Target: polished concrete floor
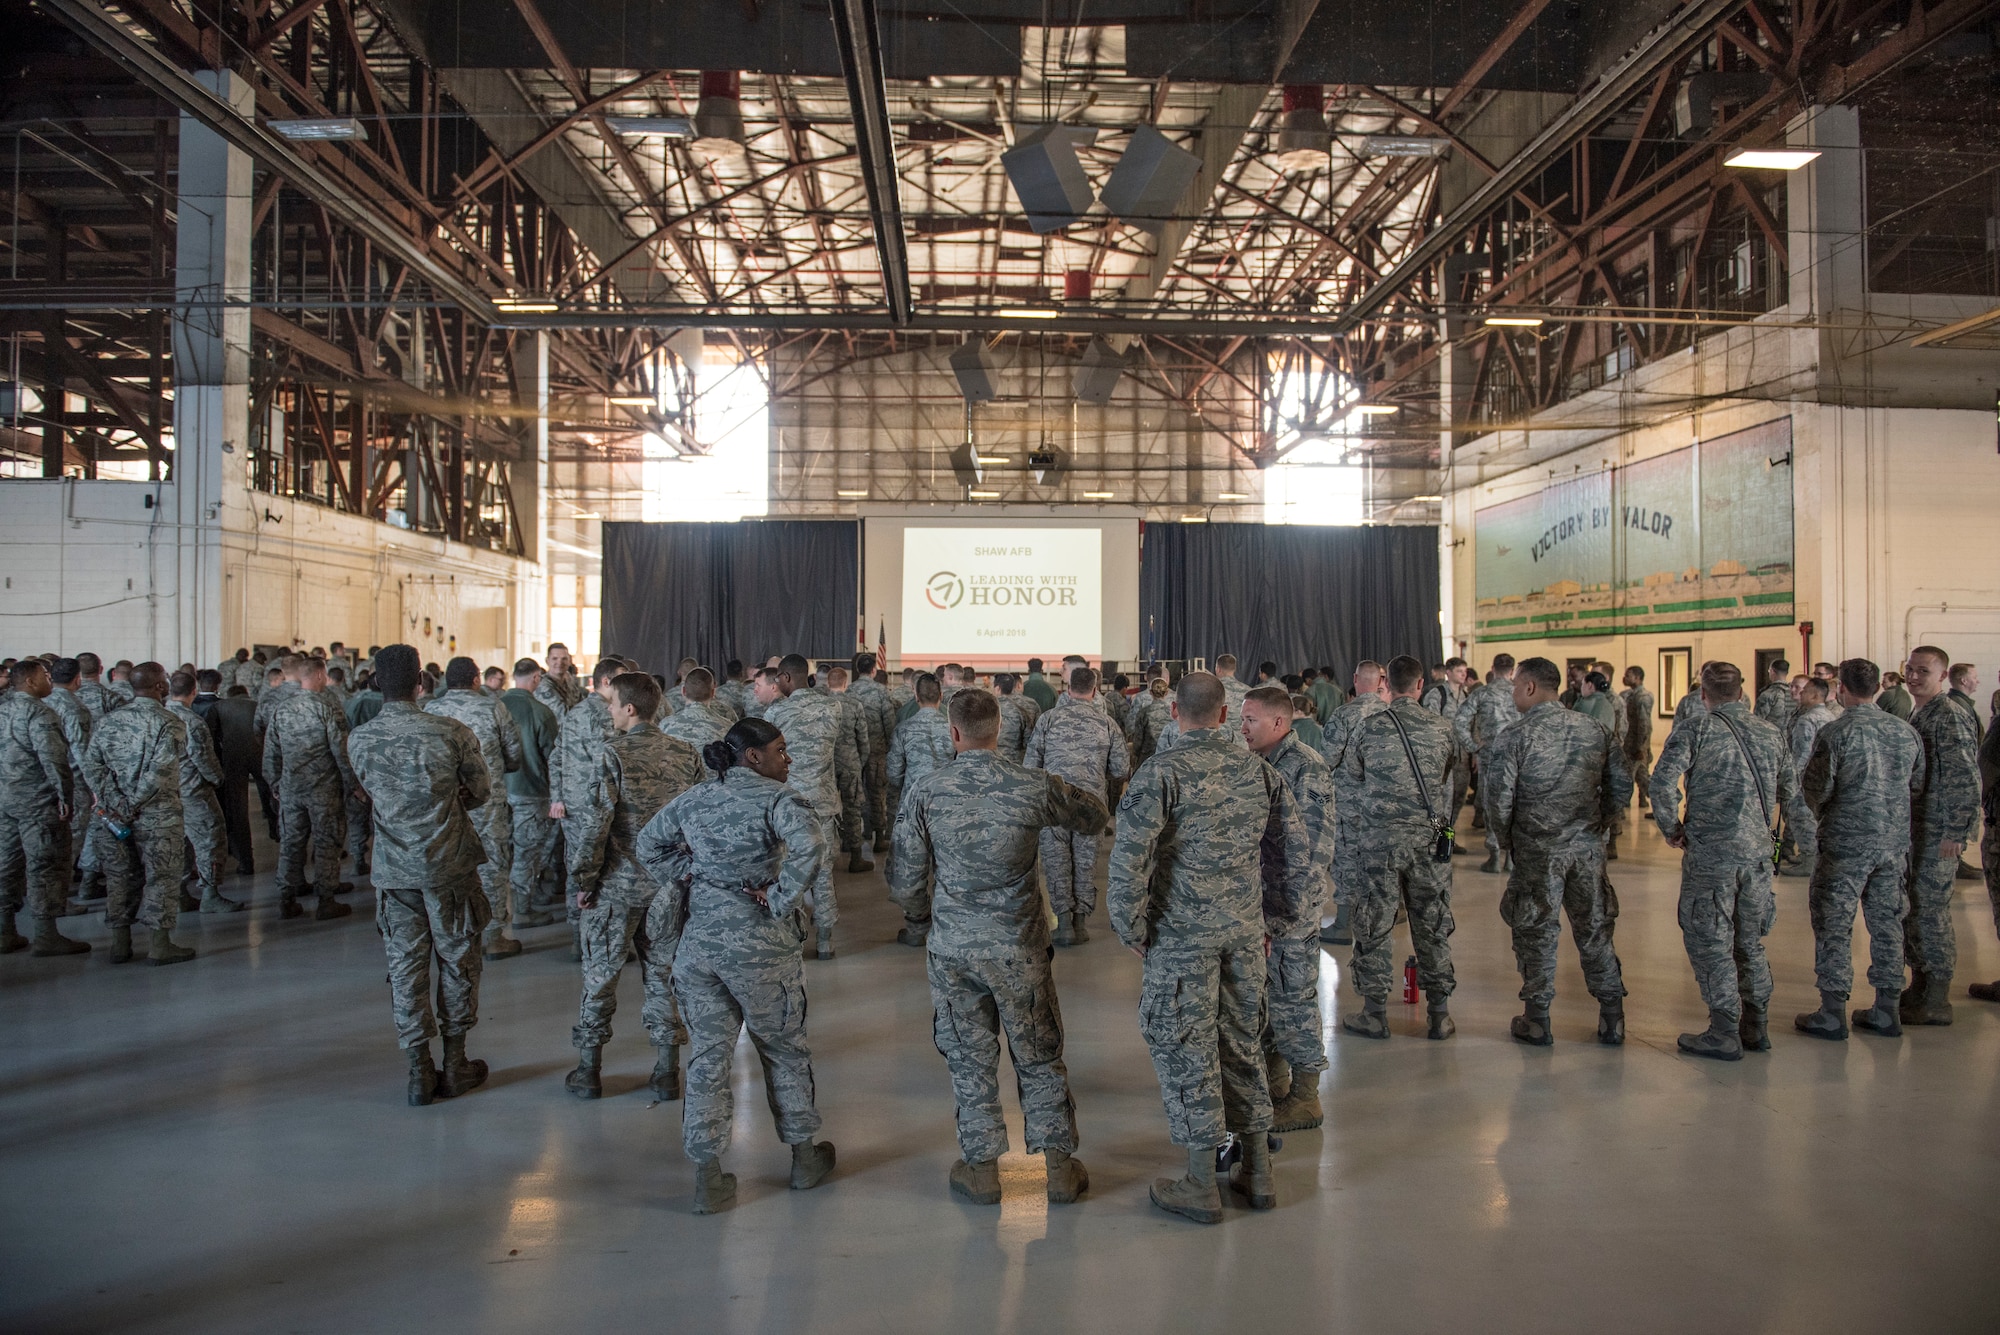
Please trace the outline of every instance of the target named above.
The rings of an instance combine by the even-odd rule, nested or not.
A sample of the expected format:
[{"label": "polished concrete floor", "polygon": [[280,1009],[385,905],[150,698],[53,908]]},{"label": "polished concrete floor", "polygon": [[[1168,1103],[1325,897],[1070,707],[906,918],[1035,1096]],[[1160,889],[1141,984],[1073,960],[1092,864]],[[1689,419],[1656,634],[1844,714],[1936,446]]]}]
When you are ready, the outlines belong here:
[{"label": "polished concrete floor", "polygon": [[[269,876],[254,881],[255,912],[184,925],[201,958],[173,969],[110,965],[101,922],[68,920],[100,948],[83,960],[0,959],[0,1331],[696,1330],[1849,1331],[2000,1329],[2000,1010],[1960,997],[1955,1026],[1828,1045],[1791,1034],[1789,1015],[1811,1003],[1811,943],[1801,882],[1781,881],[1773,1052],[1726,1066],[1678,1056],[1673,1037],[1703,1019],[1674,921],[1675,858],[1648,825],[1616,864],[1632,1041],[1604,1050],[1566,941],[1554,1049],[1527,1049],[1506,1037],[1518,981],[1495,908],[1502,881],[1457,865],[1458,1037],[1424,1042],[1420,1008],[1393,1003],[1394,1042],[1330,1039],[1326,1129],[1289,1136],[1277,1160],[1280,1208],[1205,1229],[1151,1209],[1146,1184],[1176,1164],[1135,1013],[1139,964],[1106,931],[1056,961],[1092,1193],[1071,1208],[1046,1205],[1038,1159],[1009,1156],[1001,1207],[973,1208],[946,1194],[953,1112],[918,953],[898,945],[879,874],[842,878],[841,958],[807,967],[820,1102],[840,1166],[823,1189],[792,1194],[760,1092],[739,1060],[738,1207],[719,1218],[692,1218],[678,1104],[652,1105],[642,1083],[650,1063],[630,974],[600,1103],[579,1103],[563,1091],[576,989],[562,928],[529,931],[526,955],[488,968],[473,1049],[495,1072],[474,1096],[420,1110],[406,1107],[377,939],[365,912],[335,923],[278,922]],[[1980,886],[1959,894],[1960,981],[2000,977],[2000,950]],[[1323,955],[1328,1027],[1349,1007],[1344,953]]]}]

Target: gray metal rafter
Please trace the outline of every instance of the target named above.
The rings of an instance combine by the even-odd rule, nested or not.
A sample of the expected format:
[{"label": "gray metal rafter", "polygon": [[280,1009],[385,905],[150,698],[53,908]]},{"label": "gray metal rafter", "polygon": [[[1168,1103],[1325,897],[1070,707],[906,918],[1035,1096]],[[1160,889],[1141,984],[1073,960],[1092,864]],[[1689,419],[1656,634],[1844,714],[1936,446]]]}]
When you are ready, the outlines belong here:
[{"label": "gray metal rafter", "polygon": [[893,324],[900,326],[909,323],[913,305],[898,186],[899,177],[887,101],[875,0],[831,0],[832,17],[856,132],[857,147],[868,196],[872,230],[882,270],[884,293]]}]

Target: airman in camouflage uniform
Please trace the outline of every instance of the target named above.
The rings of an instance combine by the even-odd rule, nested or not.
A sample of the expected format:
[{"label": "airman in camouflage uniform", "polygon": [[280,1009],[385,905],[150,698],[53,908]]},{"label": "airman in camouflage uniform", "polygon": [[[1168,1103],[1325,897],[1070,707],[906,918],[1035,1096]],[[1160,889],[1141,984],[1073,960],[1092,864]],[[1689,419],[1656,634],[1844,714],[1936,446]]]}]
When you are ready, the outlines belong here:
[{"label": "airman in camouflage uniform", "polygon": [[[44,702],[58,717],[68,749],[72,772],[72,785],[64,799],[69,808],[69,818],[57,831],[61,863],[65,870],[78,865],[83,858],[91,822],[92,799],[81,775],[80,759],[88,743],[92,721],[77,694],[79,671],[75,658],[59,658],[50,668],[53,688]],[[87,872],[92,878],[99,873]]]},{"label": "airman in camouflage uniform", "polygon": [[[1741,673],[1731,664],[1710,662],[1702,670],[1703,705],[1672,729],[1651,777],[1652,815],[1671,846],[1684,849],[1679,909],[1683,939],[1711,1020],[1706,1033],[1680,1035],[1679,1050],[1722,1060],[1740,1060],[1744,1049],[1768,1050],[1767,1007],[1773,984],[1762,941],[1774,918],[1772,823],[1775,813],[1791,801],[1796,784],[1790,753],[1774,725],[1757,718],[1742,698]],[[1683,818],[1680,782],[1686,775],[1686,812]]]},{"label": "airman in camouflage uniform", "polygon": [[273,708],[265,736],[262,775],[279,798],[281,832],[278,873],[282,918],[303,916],[297,900],[306,887],[306,863],[311,858],[310,886],[319,896],[314,919],[325,920],[346,916],[353,910],[333,897],[340,891],[340,862],[344,838],[344,791],[354,786],[355,776],[349,762],[345,722],[316,685],[323,678],[324,668],[304,661],[288,683],[300,687]]},{"label": "airman in camouflage uniform", "polygon": [[1418,661],[1403,655],[1387,667],[1392,703],[1361,718],[1346,746],[1335,803],[1351,815],[1357,885],[1352,891],[1353,982],[1365,1008],[1343,1020],[1344,1030],[1367,1038],[1388,1039],[1385,1011],[1393,970],[1389,943],[1399,907],[1407,913],[1420,984],[1429,1005],[1428,1037],[1442,1041],[1456,1032],[1448,1003],[1456,984],[1449,943],[1455,924],[1451,910],[1452,866],[1433,857],[1443,813],[1438,806],[1456,754],[1450,728],[1417,702],[1425,671]]},{"label": "airman in camouflage uniform", "polygon": [[1653,761],[1652,738],[1656,701],[1653,693],[1644,686],[1644,669],[1630,666],[1623,675],[1628,688],[1620,693],[1626,724],[1622,740],[1623,754],[1636,791],[1641,813],[1650,806],[1649,784],[1650,767]]},{"label": "airman in camouflage uniform", "polygon": [[913,702],[917,707],[912,715],[898,724],[886,763],[887,778],[892,802],[899,804],[901,796],[933,769],[951,759],[952,753],[946,716],[936,703],[941,694],[934,677],[925,674],[919,678]]},{"label": "airman in camouflage uniform", "polygon": [[1028,740],[1042,714],[1041,706],[1017,690],[1017,680],[1012,674],[1002,673],[996,676],[997,700],[1001,710],[1000,730],[997,748],[1000,754],[1017,764],[1021,764],[1025,757]]},{"label": "airman in camouflage uniform", "polygon": [[1254,1209],[1275,1207],[1267,1137],[1273,1114],[1261,1041],[1266,980],[1265,939],[1289,936],[1309,910],[1316,874],[1298,810],[1279,772],[1221,731],[1227,698],[1216,676],[1198,671],[1181,679],[1176,708],[1186,730],[1178,743],[1138,768],[1119,804],[1107,899],[1112,926],[1122,942],[1144,956],[1139,1020],[1160,1082],[1172,1141],[1188,1151],[1188,1175],[1178,1180],[1156,1179],[1150,1197],[1162,1208],[1209,1224],[1221,1220],[1214,1155],[1230,1133],[1239,1135],[1244,1157],[1241,1185]]},{"label": "airman in camouflage uniform", "polygon": [[1136,766],[1151,758],[1162,747],[1162,734],[1173,721],[1171,713],[1172,701],[1165,677],[1155,677],[1148,685],[1146,694],[1133,705],[1131,731]]},{"label": "airman in camouflage uniform", "polygon": [[662,733],[687,743],[698,754],[707,744],[723,737],[738,716],[733,709],[716,698],[713,676],[705,668],[695,667],[689,671],[681,686],[683,704],[657,724]]},{"label": "airman in camouflage uniform", "polygon": [[[84,953],[89,945],[60,936],[56,922],[64,911],[69,872],[60,837],[75,784],[61,719],[43,703],[52,688],[46,667],[37,659],[26,659],[8,669],[9,688],[0,699],[0,953],[10,953],[30,945],[37,956]],[[32,943],[18,935],[17,915],[25,906],[34,924]]]},{"label": "airman in camouflage uniform", "polygon": [[[566,712],[558,711],[560,722],[557,742],[549,761],[552,818],[559,822],[565,869],[583,833],[582,820],[597,792],[594,786],[603,747],[613,733],[607,697],[611,680],[623,670],[622,660],[608,657],[599,660],[593,671],[590,690]],[[572,959],[582,960],[581,938],[576,925],[579,920],[574,895],[566,895],[566,912],[572,925]]]},{"label": "airman in camouflage uniform", "polygon": [[840,805],[839,837],[841,850],[849,853],[848,873],[859,873],[874,869],[863,850],[868,836],[866,773],[873,751],[872,732],[879,724],[862,700],[851,694],[848,669],[834,665],[824,671],[821,697],[832,704],[837,713],[843,751],[853,753],[849,763],[836,768]]},{"label": "airman in camouflage uniform", "polygon": [[[1025,766],[1050,772],[1106,801],[1111,784],[1131,774],[1130,754],[1122,731],[1092,699],[1096,684],[1094,670],[1078,667],[1071,675],[1068,691],[1037,722],[1025,748]],[[1100,843],[1095,832],[1081,834],[1067,827],[1049,827],[1041,833],[1041,861],[1052,911],[1058,916],[1053,943],[1067,948],[1089,940],[1085,923],[1096,907],[1095,867]]]},{"label": "airman in camouflage uniform", "polygon": [[153,662],[136,667],[135,700],[97,722],[81,763],[96,805],[105,840],[118,840],[117,825],[129,831],[118,850],[108,842],[105,870],[110,886],[105,918],[114,930],[113,963],[132,958],[131,928],[135,920],[152,930],[149,962],[168,965],[194,958],[195,951],[172,942],[170,933],[178,920],[180,886],[184,870],[180,766],[186,741],[179,725],[163,706],[167,684],[165,670]]},{"label": "airman in camouflage uniform", "polygon": [[844,714],[830,699],[804,687],[809,665],[802,655],[785,655],[775,676],[759,676],[758,694],[765,707],[763,718],[783,733],[791,760],[789,785],[805,797],[824,824],[823,841],[828,853],[809,900],[817,932],[817,958],[834,958],[832,934],[839,915],[832,876],[832,850],[840,846],[841,779],[844,773],[858,773],[860,755],[854,750],[852,729],[843,726]]},{"label": "airman in camouflage uniform", "polygon": [[951,719],[957,757],[914,784],[899,807],[889,889],[908,918],[931,921],[927,954],[936,1046],[951,1068],[961,1159],[950,1169],[951,1190],[979,1204],[998,1204],[1001,1194],[996,1160],[1010,1148],[997,1086],[1000,1040],[1005,1034],[1017,1079],[1028,1151],[1045,1155],[1049,1200],[1070,1204],[1089,1186],[1083,1165],[1071,1157],[1078,1143],[1074,1105],[1063,1060],[1063,1027],[1051,969],[1047,911],[1036,877],[1038,837],[1053,827],[1094,835],[1109,818],[1101,797],[1045,769],[1025,768],[997,753],[1001,706],[984,691],[966,690],[955,695]]},{"label": "airman in camouflage uniform", "polygon": [[[1760,709],[1759,716],[1773,722],[1785,735],[1795,773],[1802,775],[1820,731],[1835,718],[1824,693],[1829,688],[1817,681],[1809,681],[1802,688],[1800,697],[1786,723],[1780,723]],[[1810,878],[1818,853],[1817,823],[1812,807],[1800,793],[1786,808],[1787,862],[1781,865],[1780,875]]]},{"label": "airman in camouflage uniform", "polygon": [[888,689],[874,679],[877,661],[873,653],[862,653],[855,656],[853,680],[848,693],[861,703],[869,718],[869,750],[864,759],[865,834],[876,852],[887,852],[893,828],[893,815],[888,809],[886,767],[888,747],[895,729],[897,708]]},{"label": "airman in camouflage uniform", "polygon": [[1332,902],[1336,920],[1323,938],[1333,944],[1350,944],[1354,897],[1363,880],[1358,858],[1358,827],[1351,817],[1358,810],[1355,793],[1347,784],[1345,760],[1356,729],[1368,717],[1386,707],[1378,691],[1382,668],[1370,660],[1360,665],[1353,676],[1358,692],[1355,698],[1336,707],[1322,723],[1321,754],[1329,769],[1334,795]]},{"label": "airman in camouflage uniform", "polygon": [[499,694],[499,702],[512,720],[521,744],[521,765],[506,774],[505,791],[510,814],[512,852],[511,911],[516,927],[541,927],[555,920],[549,909],[554,899],[544,899],[543,887],[554,869],[556,826],[550,816],[549,762],[558,740],[559,725],[555,713],[532,694],[542,672],[532,658],[519,660],[514,664],[513,687]]},{"label": "airman in camouflage uniform", "polygon": [[615,732],[602,749],[594,797],[581,815],[568,881],[579,902],[583,959],[580,1017],[571,1037],[580,1054],[579,1067],[566,1078],[566,1087],[580,1098],[600,1097],[601,1049],[611,1036],[618,980],[629,952],[637,955],[644,995],[642,1019],[658,1055],[649,1086],[660,1100],[680,1098],[679,1047],[687,1040],[672,997],[672,941],[651,935],[648,911],[658,888],[633,851],[640,831],[666,803],[703,779],[702,763],[693,747],[650,726],[660,700],[657,684],[644,673],[628,673],[614,679],[611,712]]},{"label": "airman in camouflage uniform", "polygon": [[593,693],[593,688],[586,685],[576,676],[570,655],[566,647],[558,643],[551,643],[546,656],[548,667],[533,690],[534,696],[555,714],[559,723],[565,720],[569,712]]},{"label": "airman in camouflage uniform", "polygon": [[[664,807],[639,833],[635,855],[662,891],[653,900],[646,929],[656,941],[675,942],[672,985],[690,1041],[683,1120],[683,1149],[696,1166],[696,1213],[713,1213],[734,1201],[736,1180],[719,1163],[733,1136],[732,1054],[746,1026],[760,1062],[777,1133],[793,1149],[792,1188],[816,1187],[834,1167],[834,1147],[812,1139],[822,1123],[815,1105],[801,949],[806,938],[806,902],[828,857],[824,820],[799,791],[785,784],[784,738],[764,721],[745,719],[705,756],[720,781],[696,784]],[[767,761],[768,775],[751,766],[760,758]]]},{"label": "airman in camouflage uniform", "polygon": [[[1757,694],[1754,709],[1755,715],[1776,726],[1782,735],[1789,735],[1790,727],[1803,706],[1794,696],[1788,679],[1789,663],[1784,660],[1778,660],[1768,665],[1771,676]],[[1832,689],[1831,683],[1827,683],[1825,689],[1830,693]],[[1805,753],[1810,754],[1809,742]]]},{"label": "airman in camouflage uniform", "polygon": [[[1513,702],[1512,687],[1515,665],[1512,656],[1504,653],[1494,656],[1495,680],[1470,691],[1454,722],[1452,732],[1458,748],[1471,757],[1476,768],[1486,748],[1520,716]],[[1490,817],[1484,811],[1487,786],[1482,773],[1479,783],[1479,806],[1485,821],[1484,843],[1489,856],[1479,870],[1487,875],[1505,871],[1504,858],[1491,825]]]},{"label": "airman in camouflage uniform", "polygon": [[223,897],[219,887],[227,841],[223,814],[216,790],[224,778],[209,728],[191,707],[196,684],[192,674],[175,673],[169,686],[182,688],[166,701],[166,708],[181,728],[186,741],[180,767],[180,787],[185,835],[193,854],[193,871],[202,891],[198,910],[207,913],[238,912],[247,906]]},{"label": "airman in camouflage uniform", "polygon": [[522,947],[508,930],[512,923],[513,813],[506,799],[506,776],[520,768],[525,761],[518,728],[500,700],[478,688],[478,665],[468,657],[454,657],[447,665],[445,692],[425,700],[421,708],[434,715],[452,718],[468,727],[479,741],[482,758],[488,767],[490,800],[471,810],[469,816],[479,834],[486,857],[478,870],[482,890],[488,900],[490,915],[482,950],[489,961],[519,955]]},{"label": "airman in camouflage uniform", "polygon": [[101,679],[102,661],[96,654],[85,652],[77,655],[81,676],[76,692],[79,701],[90,715],[93,727],[125,703],[122,697],[111,690]]},{"label": "airman in camouflage uniform", "polygon": [[1980,809],[1980,786],[1977,759],[1979,740],[1968,710],[1960,708],[1943,688],[1949,660],[1941,650],[1923,646],[1912,650],[1905,677],[1917,705],[1909,721],[1919,734],[1924,750],[1923,792],[1912,805],[1910,868],[1907,877],[1909,911],[1905,921],[1905,958],[1911,969],[1911,980],[1901,999],[1900,1017],[1903,1024],[1943,1025],[1952,1022],[1949,985],[1956,966],[1956,943],[1950,911],[1958,857],[1977,829]]},{"label": "airman in camouflage uniform", "polygon": [[[1323,1123],[1323,1112],[1318,1093],[1318,1076],[1327,1067],[1318,998],[1320,921],[1329,897],[1334,838],[1334,793],[1332,776],[1320,752],[1308,746],[1291,725],[1292,698],[1281,688],[1254,689],[1246,698],[1243,730],[1251,749],[1279,772],[1297,808],[1313,871],[1311,894],[1294,928],[1271,938],[1268,957],[1267,1018],[1263,1039],[1267,1067],[1286,1088],[1282,1095],[1274,1082],[1274,1132],[1309,1129]],[[1267,863],[1263,872],[1268,878],[1282,869]]]},{"label": "airman in camouflage uniform", "polygon": [[[1466,665],[1463,659],[1452,657],[1446,661],[1444,679],[1427,684],[1419,703],[1438,715],[1448,726],[1453,725],[1467,695],[1465,683]],[[1454,820],[1470,784],[1470,759],[1461,749],[1449,780],[1445,797],[1446,809]]]},{"label": "airman in camouflage uniform", "polygon": [[[376,656],[376,683],[386,698],[380,714],[355,729],[349,742],[356,779],[369,799],[375,831],[373,881],[377,896],[377,925],[387,953],[395,1027],[409,1061],[408,1102],[415,1107],[468,1092],[486,1079],[487,1063],[465,1057],[466,1034],[478,1021],[478,990],[482,967],[481,940],[490,912],[477,875],[486,853],[468,812],[492,797],[489,770],[475,734],[456,719],[424,712],[413,701],[421,665],[414,647],[392,644]],[[443,1070],[433,1062],[429,1039],[441,1032],[445,1038]],[[434,1014],[431,972],[438,971]]]},{"label": "airman in camouflage uniform", "polygon": [[1566,910],[1588,988],[1600,1005],[1598,1039],[1608,1045],[1622,1044],[1625,1035],[1622,970],[1612,942],[1619,904],[1605,871],[1605,842],[1614,820],[1630,801],[1630,779],[1612,736],[1589,715],[1563,710],[1557,701],[1562,672],[1547,658],[1529,658],[1516,669],[1514,695],[1522,716],[1486,750],[1487,816],[1502,849],[1511,852],[1512,868],[1499,910],[1510,929],[1522,983],[1523,1014],[1512,1021],[1511,1032],[1519,1041],[1544,1047],[1554,1042],[1550,1018],[1562,915]]},{"label": "airman in camouflage uniform", "polygon": [[1810,1035],[1840,1041],[1849,1035],[1845,1006],[1852,984],[1852,933],[1857,906],[1867,924],[1870,941],[1869,982],[1876,992],[1873,1006],[1853,1011],[1854,1026],[1892,1037],[1901,1034],[1899,1009],[1903,982],[1903,925],[1907,908],[1904,885],[1910,848],[1912,802],[1920,795],[1924,772],[1923,744],[1913,728],[1890,712],[1864,707],[1877,699],[1881,673],[1874,663],[1856,659],[1839,665],[1842,716],[1819,728],[1799,774],[1800,804],[1812,809],[1819,837],[1808,902],[1815,939],[1815,969],[1821,1009],[1795,1017],[1796,1028]]}]

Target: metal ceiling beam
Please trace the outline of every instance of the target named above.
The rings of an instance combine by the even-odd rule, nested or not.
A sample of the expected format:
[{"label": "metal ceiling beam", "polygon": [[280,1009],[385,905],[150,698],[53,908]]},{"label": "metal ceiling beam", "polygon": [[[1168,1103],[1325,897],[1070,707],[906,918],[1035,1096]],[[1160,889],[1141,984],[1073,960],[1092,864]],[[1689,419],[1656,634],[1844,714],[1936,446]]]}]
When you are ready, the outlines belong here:
[{"label": "metal ceiling beam", "polygon": [[1342,315],[1333,332],[1344,332],[1358,326],[1381,309],[1456,243],[1463,233],[1541,173],[1583,135],[1641,91],[1661,68],[1683,59],[1706,38],[1711,29],[1740,7],[1745,0],[1694,0],[1654,30],[1443,219]]},{"label": "metal ceiling beam", "polygon": [[101,50],[121,63],[140,82],[312,197],[320,206],[420,275],[433,291],[450,299],[477,318],[490,321],[498,314],[487,296],[438,261],[421,239],[413,238],[404,227],[366,206],[352,189],[255,121],[247,118],[167,59],[158,47],[139,38],[92,0],[44,0],[44,7]]},{"label": "metal ceiling beam", "polygon": [[869,202],[872,229],[881,267],[885,299],[894,325],[909,325],[912,319],[912,294],[904,238],[893,134],[886,98],[886,86],[875,0],[831,0],[830,8],[856,132],[857,148]]}]

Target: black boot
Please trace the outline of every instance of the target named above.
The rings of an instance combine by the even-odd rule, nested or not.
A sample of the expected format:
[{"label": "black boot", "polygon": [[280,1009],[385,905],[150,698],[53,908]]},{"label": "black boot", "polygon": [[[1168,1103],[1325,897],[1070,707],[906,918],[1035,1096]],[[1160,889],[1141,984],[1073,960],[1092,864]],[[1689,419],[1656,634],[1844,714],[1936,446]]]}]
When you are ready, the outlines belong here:
[{"label": "black boot", "polygon": [[435,1100],[438,1083],[438,1074],[428,1041],[406,1048],[409,1065],[407,1099],[409,1106],[428,1106]]},{"label": "black boot", "polygon": [[1600,1016],[1597,1033],[1599,1043],[1608,1046],[1623,1046],[1626,1036],[1626,1028],[1622,997],[1608,1000],[1600,1000]]},{"label": "black boot", "polygon": [[579,1064],[565,1079],[566,1089],[580,1099],[593,1100],[601,1097],[601,1048],[594,1046],[586,1046],[579,1049]]},{"label": "black boot", "polygon": [[1700,1033],[1686,1033],[1678,1036],[1677,1047],[1684,1053],[1717,1060],[1732,1061],[1740,1060],[1743,1052],[1740,1032],[1740,1017],[1721,1010],[1710,1010],[1710,1028]]},{"label": "black boot", "polygon": [[864,856],[858,845],[850,854],[847,870],[851,874],[865,873],[874,870],[875,864]]},{"label": "black boot", "polygon": [[15,953],[27,947],[29,943],[17,930],[17,910],[7,910],[0,914],[0,954]]},{"label": "black boot", "polygon": [[1754,1005],[1746,999],[1743,1003],[1739,1026],[1739,1041],[1744,1051],[1769,1052],[1771,1045],[1768,1037],[1767,1008]]},{"label": "black boot", "polygon": [[486,1062],[467,1058],[465,1053],[466,1039],[464,1033],[444,1037],[444,1059],[439,1076],[438,1092],[441,1097],[452,1098],[468,1093],[485,1082],[489,1069]]},{"label": "black boot", "polygon": [[791,1146],[793,1162],[789,1182],[792,1190],[809,1190],[821,1184],[833,1170],[835,1163],[835,1147],[831,1142],[821,1141],[795,1144]]}]

